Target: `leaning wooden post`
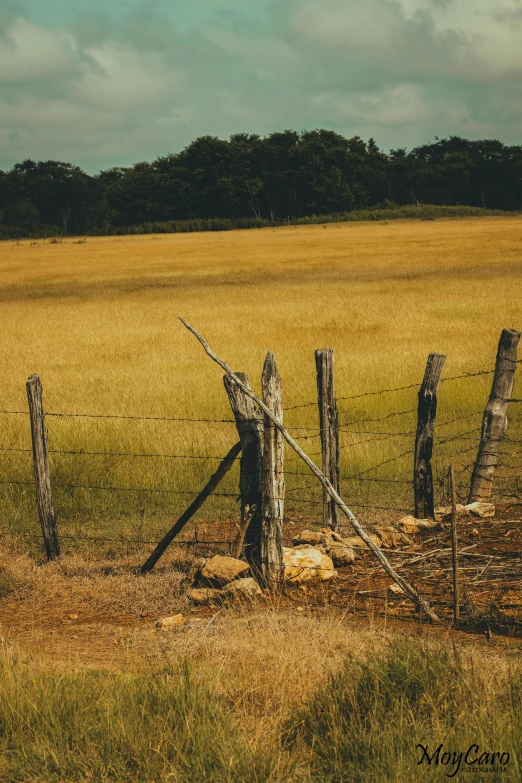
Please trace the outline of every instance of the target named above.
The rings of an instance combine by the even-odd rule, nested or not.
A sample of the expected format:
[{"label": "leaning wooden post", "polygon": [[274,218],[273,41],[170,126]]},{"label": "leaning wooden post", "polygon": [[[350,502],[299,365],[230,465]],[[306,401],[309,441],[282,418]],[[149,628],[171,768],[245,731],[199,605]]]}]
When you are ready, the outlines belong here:
[{"label": "leaning wooden post", "polygon": [[339,494],[332,486],[328,479],[301,448],[284,427],[273,415],[267,406],[252,391],[230,367],[211,350],[208,344],[195,328],[180,316],[180,320],[184,325],[198,340],[209,357],[225,371],[231,382],[233,382],[263,411],[281,433],[286,442],[294,450],[320,482],[337,504],[356,532],[372,552],[386,572],[403,591],[409,599],[413,601],[420,611],[424,611],[429,619],[435,622],[440,622],[439,618],[424,599],[417,593],[415,589],[400,576],[392,567],[383,552],[361,526],[354,514],[345,504]]},{"label": "leaning wooden post", "polygon": [[224,477],[232,467],[237,457],[241,451],[241,445],[238,441],[230,450],[202,490],[159,543],[153,552],[142,566],[140,570],[142,574],[146,573],[152,570],[160,558],[174,539],[180,533],[196,512],[203,504],[207,497],[211,495]]},{"label": "leaning wooden post", "polygon": [[[315,352],[316,372],[322,452],[322,471],[327,477],[335,490],[339,492],[340,475],[339,452],[338,414],[336,402],[334,382],[334,349],[322,349]],[[337,531],[340,527],[337,510],[337,506],[327,492],[323,491],[323,524]]]},{"label": "leaning wooden post", "polygon": [[512,329],[503,329],[498,346],[495,370],[491,392],[483,416],[480,444],[472,476],[468,503],[489,501],[492,492],[495,469],[497,465],[500,446],[507,427],[507,411],[513,388],[519,342],[521,333]]},{"label": "leaning wooden post", "polygon": [[[261,564],[264,583],[270,589],[278,589],[283,580],[282,533],[285,485],[283,468],[284,454],[284,440],[282,435],[265,413],[264,418],[263,481],[261,547]],[[262,376],[262,386],[263,402],[280,424],[283,421],[282,384],[274,355],[268,351],[264,364]]]},{"label": "leaning wooden post", "polygon": [[[250,521],[246,530],[244,542],[245,552],[248,561],[256,571],[260,571],[261,544],[263,445],[263,416],[259,408],[227,374],[224,378],[224,383],[234,415],[242,449],[240,464],[241,526],[242,528],[248,516]],[[236,377],[249,389],[251,389],[247,374],[237,372]]]},{"label": "leaning wooden post", "polygon": [[26,384],[31,425],[33,458],[38,510],[47,559],[53,560],[60,556],[60,547],[58,537],[55,514],[52,497],[48,457],[47,436],[45,426],[42,385],[39,376],[35,374],[30,376]]},{"label": "leaning wooden post", "polygon": [[424,378],[418,396],[418,419],[415,446],[414,469],[414,487],[415,517],[421,519],[434,517],[434,498],[431,460],[433,449],[434,426],[437,407],[437,397],[440,378],[445,360],[445,355],[435,353],[431,353],[428,358]]},{"label": "leaning wooden post", "polygon": [[459,619],[459,595],[458,572],[457,530],[457,508],[454,469],[453,463],[449,469],[449,475],[451,498],[451,528],[452,550],[453,582],[454,623],[456,626]]}]

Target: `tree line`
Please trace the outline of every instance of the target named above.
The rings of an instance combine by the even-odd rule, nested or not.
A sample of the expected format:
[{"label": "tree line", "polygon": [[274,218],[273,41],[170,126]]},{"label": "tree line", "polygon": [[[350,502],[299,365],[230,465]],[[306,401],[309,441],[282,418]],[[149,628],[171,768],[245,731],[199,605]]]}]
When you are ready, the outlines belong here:
[{"label": "tree line", "polygon": [[513,211],[522,210],[522,146],[508,146],[497,140],[472,141],[454,136],[414,148],[382,152],[372,138],[367,143],[358,136],[348,139],[332,131],[319,129],[305,132],[285,131],[263,136],[241,133],[224,140],[209,136],[198,138],[178,154],[171,154],[127,167],[113,167],[92,177],[73,164],[54,161],[36,162],[28,159],[0,173],[0,237],[97,234],[140,230],[141,226],[178,221],[213,221],[212,226],[255,225],[268,221],[274,223],[380,207],[391,209],[407,205],[456,205]]}]

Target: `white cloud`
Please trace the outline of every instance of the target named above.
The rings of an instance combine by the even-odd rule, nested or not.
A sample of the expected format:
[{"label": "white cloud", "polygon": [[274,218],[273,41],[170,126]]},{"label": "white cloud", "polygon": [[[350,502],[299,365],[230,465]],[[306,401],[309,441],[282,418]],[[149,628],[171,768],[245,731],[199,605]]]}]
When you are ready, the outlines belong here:
[{"label": "white cloud", "polygon": [[486,81],[522,72],[522,3],[518,0],[363,0],[306,0],[292,5],[291,25],[296,40],[302,38],[312,45],[344,55],[348,60],[360,56],[365,63],[388,60],[396,67],[398,62],[409,69],[411,74],[432,72],[434,76],[454,71],[456,76],[464,76],[473,81]]},{"label": "white cloud", "polygon": [[181,69],[170,67],[161,56],[155,53],[137,51],[127,47],[114,44],[106,44],[98,48],[89,48],[84,51],[91,61],[91,67],[85,70],[83,77],[75,86],[75,100],[83,100],[96,107],[115,110],[130,110],[157,106],[163,101],[172,101],[185,85],[185,75]]},{"label": "white cloud", "polygon": [[31,79],[41,80],[67,74],[78,64],[74,51],[74,41],[71,36],[38,26],[23,18],[18,17],[8,32],[7,36],[0,39],[0,82],[9,82],[14,83]]},{"label": "white cloud", "polygon": [[440,106],[432,107],[427,100],[423,97],[422,90],[419,86],[411,84],[401,84],[390,88],[368,93],[361,93],[344,95],[337,93],[325,92],[312,96],[311,103],[314,108],[347,123],[359,125],[363,123],[368,125],[378,123],[384,126],[398,126],[402,128],[407,123],[424,123],[433,117],[434,113],[440,110]]},{"label": "white cloud", "polygon": [[227,135],[239,131],[264,133],[285,128],[329,127],[347,135],[373,135],[382,146],[412,145],[451,133],[473,136],[491,135],[518,142],[522,120],[519,79],[522,74],[522,0],[279,0],[266,24],[205,25],[182,33],[155,15],[114,20],[94,16],[63,31],[35,24],[21,15],[7,23],[0,41],[0,151],[3,167],[25,157],[67,159],[94,168],[126,164],[179,149],[201,134]]}]

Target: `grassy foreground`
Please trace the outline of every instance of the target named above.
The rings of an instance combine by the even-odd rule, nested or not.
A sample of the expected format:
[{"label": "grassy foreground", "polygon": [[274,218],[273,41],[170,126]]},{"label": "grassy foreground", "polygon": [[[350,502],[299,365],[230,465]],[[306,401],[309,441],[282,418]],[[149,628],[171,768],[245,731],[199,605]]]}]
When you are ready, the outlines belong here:
[{"label": "grassy foreground", "polygon": [[[519,754],[522,738],[519,716],[522,705],[522,671],[520,666],[471,655],[446,641],[437,643],[398,634],[383,642],[376,638],[366,654],[352,655],[321,681],[316,691],[299,704],[278,704],[271,731],[252,728],[263,712],[253,690],[244,682],[245,692],[236,691],[233,702],[214,678],[203,678],[200,665],[178,661],[137,673],[78,670],[64,672],[26,663],[5,643],[0,650],[0,780],[51,783],[86,781],[217,783],[313,781],[319,783],[416,783],[420,780],[467,779],[466,753],[471,746],[468,761],[482,757],[474,766],[489,767],[488,781],[519,781],[521,772]],[[439,763],[428,763],[418,745],[424,745],[431,759],[440,744]]]},{"label": "grassy foreground", "polygon": [[[326,346],[335,348],[338,398],[413,384],[402,392],[339,401],[344,497],[363,515],[365,505],[411,507],[411,451],[414,440],[416,395],[429,351],[446,352],[445,378],[492,367],[501,328],[521,326],[522,220],[518,216],[441,220],[330,224],[220,233],[91,238],[86,241],[0,243],[0,325],[3,348],[0,388],[0,410],[26,411],[25,383],[30,372],[42,375],[47,411],[206,419],[231,418],[219,371],[176,318],[180,313],[200,329],[215,350],[236,369],[248,372],[257,391],[266,350],[274,350],[282,376],[286,407],[312,402],[316,395],[313,350]],[[49,417],[50,449],[84,453],[51,455],[55,500],[62,533],[155,538],[188,503],[190,492],[197,491],[237,438],[234,425],[227,423]],[[449,460],[455,461],[464,497],[491,376],[445,382],[441,387],[435,460],[438,482],[443,479]],[[28,484],[2,484],[1,530],[35,532],[36,521],[30,452],[30,438],[27,416],[0,414],[1,480]],[[310,479],[297,475],[303,467],[288,454],[287,510],[316,519],[320,494]],[[312,455],[319,451],[317,412],[314,406],[287,411],[286,421]],[[214,497],[197,519],[235,518],[238,506],[234,498]],[[171,493],[76,489],[60,485],[123,487],[127,490],[170,489]],[[509,433],[522,432],[521,406],[512,406]],[[237,492],[237,471],[232,472],[220,489],[224,494]],[[516,454],[506,461],[509,476],[520,473]],[[391,459],[395,460],[372,472],[373,466]],[[369,470],[360,481],[348,477]],[[462,434],[462,441],[441,442]],[[135,453],[172,456],[125,456]],[[385,481],[373,485],[368,476]]]}]

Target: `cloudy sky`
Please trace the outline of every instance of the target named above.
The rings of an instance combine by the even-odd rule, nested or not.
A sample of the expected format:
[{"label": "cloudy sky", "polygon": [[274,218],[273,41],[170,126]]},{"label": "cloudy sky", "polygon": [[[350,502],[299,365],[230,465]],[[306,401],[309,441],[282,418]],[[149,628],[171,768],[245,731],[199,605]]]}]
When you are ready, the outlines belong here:
[{"label": "cloudy sky", "polygon": [[381,147],[410,146],[452,133],[472,138],[495,137],[509,143],[522,143],[522,0],[141,0],[0,0],[0,169],[24,158],[70,160],[92,172],[114,165],[125,165],[179,150],[200,134],[224,136],[240,131],[266,133],[274,130],[325,127],[347,135],[374,136]]}]

